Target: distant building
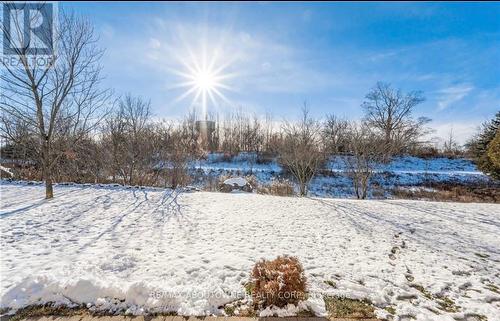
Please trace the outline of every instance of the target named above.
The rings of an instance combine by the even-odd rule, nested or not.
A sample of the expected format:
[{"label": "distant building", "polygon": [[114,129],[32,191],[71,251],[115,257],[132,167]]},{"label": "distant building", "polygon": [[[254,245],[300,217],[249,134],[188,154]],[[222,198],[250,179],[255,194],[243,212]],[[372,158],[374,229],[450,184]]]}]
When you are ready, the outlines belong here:
[{"label": "distant building", "polygon": [[198,141],[199,145],[203,147],[204,149],[208,149],[212,150],[214,146],[215,142],[214,135],[215,135],[216,125],[215,121],[206,120],[202,120],[200,121],[196,121],[195,123],[195,127],[198,134]]}]

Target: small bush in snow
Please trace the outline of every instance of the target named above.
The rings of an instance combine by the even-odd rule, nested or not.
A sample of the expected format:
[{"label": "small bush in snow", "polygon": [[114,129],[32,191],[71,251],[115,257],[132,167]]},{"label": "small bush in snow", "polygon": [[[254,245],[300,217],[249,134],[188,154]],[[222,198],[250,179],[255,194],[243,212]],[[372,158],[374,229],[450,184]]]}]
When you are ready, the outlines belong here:
[{"label": "small bush in snow", "polygon": [[271,195],[284,196],[293,196],[294,194],[294,187],[292,183],[290,181],[286,180],[275,180],[271,183],[270,188],[270,193]]},{"label": "small bush in snow", "polygon": [[253,269],[252,274],[255,283],[252,291],[252,295],[254,303],[257,307],[262,308],[273,306],[284,307],[288,304],[296,304],[300,301],[305,299],[306,291],[306,279],[303,268],[297,258],[288,256],[280,256],[274,260],[262,260],[256,263]]},{"label": "small bush in snow", "polygon": [[261,194],[268,194],[278,196],[293,196],[294,194],[294,187],[292,183],[288,180],[273,180],[270,185],[264,186],[258,188],[258,192]]}]

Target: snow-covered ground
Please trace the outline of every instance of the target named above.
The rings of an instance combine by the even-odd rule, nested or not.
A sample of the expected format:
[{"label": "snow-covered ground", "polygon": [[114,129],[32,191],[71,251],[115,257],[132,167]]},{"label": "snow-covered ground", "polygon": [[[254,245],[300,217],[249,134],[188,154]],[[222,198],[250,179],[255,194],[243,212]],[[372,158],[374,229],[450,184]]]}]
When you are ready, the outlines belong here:
[{"label": "snow-covered ground", "polygon": [[[456,182],[471,182],[486,181],[490,179],[477,169],[473,162],[466,159],[453,159],[442,157],[424,159],[410,156],[396,157],[389,163],[379,165],[371,181],[382,190],[385,197],[391,197],[392,189],[400,187],[423,186],[429,183]],[[208,155],[207,159],[193,162],[189,165],[192,176],[198,176],[193,184],[203,189],[207,176],[215,177],[220,175],[231,176],[240,176],[251,175],[255,176],[259,184],[267,185],[274,179],[283,177],[282,167],[273,159],[267,163],[258,163],[256,153],[241,153],[229,160],[219,153],[213,153]],[[309,188],[309,195],[319,197],[354,197],[354,192],[351,180],[346,173],[345,156],[333,156],[327,163],[324,170],[313,179]],[[369,197],[372,197],[373,188],[369,188]],[[203,175],[196,175],[197,171]]]},{"label": "snow-covered ground", "polygon": [[[366,201],[308,198],[277,197],[243,193],[235,194],[89,186],[56,186],[54,200],[43,200],[44,186],[2,182],[0,214],[1,248],[1,306],[15,308],[40,302],[87,303],[96,309],[126,309],[130,312],[173,311],[186,315],[221,314],[219,306],[230,301],[243,292],[252,267],[259,258],[272,258],[284,254],[296,255],[304,265],[312,298],[308,303],[319,315],[323,310],[318,294],[344,295],[353,298],[368,298],[378,307],[377,312],[381,317],[386,313],[383,307],[392,306],[400,317],[412,316],[419,320],[467,320],[469,316],[484,315],[491,321],[500,320],[500,271],[500,204],[435,203],[412,201]],[[450,304],[449,298],[456,306],[459,312],[445,312],[439,308],[439,302]],[[336,289],[324,282],[335,281]]]}]

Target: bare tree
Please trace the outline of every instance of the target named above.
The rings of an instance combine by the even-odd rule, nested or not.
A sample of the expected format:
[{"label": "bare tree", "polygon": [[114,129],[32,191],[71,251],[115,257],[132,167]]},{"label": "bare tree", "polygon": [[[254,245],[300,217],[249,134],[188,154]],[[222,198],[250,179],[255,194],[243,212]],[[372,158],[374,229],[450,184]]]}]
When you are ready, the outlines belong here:
[{"label": "bare tree", "polygon": [[323,145],[325,152],[336,154],[346,152],[348,147],[349,139],[349,123],[347,120],[341,119],[332,114],[327,116],[323,126],[322,135]]},{"label": "bare tree", "polygon": [[195,109],[191,110],[188,113],[181,122],[183,129],[183,135],[188,137],[185,137],[185,143],[187,144],[189,151],[192,155],[201,155],[203,151],[203,146],[199,146],[200,132],[196,125],[198,116]]},{"label": "bare tree", "polygon": [[424,101],[424,99],[421,92],[417,91],[410,92],[405,94],[401,90],[392,88],[390,84],[379,82],[366,96],[362,106],[365,111],[365,121],[375,129],[379,130],[384,138],[384,144],[391,147],[387,150],[386,161],[394,154],[401,152],[406,147],[424,134],[424,126],[431,120],[427,118],[421,118],[414,120],[412,116],[415,107]]},{"label": "bare tree", "polygon": [[98,183],[107,180],[104,171],[106,167],[106,161],[105,157],[106,149],[102,145],[102,141],[97,136],[99,132],[93,132],[79,140],[78,144],[74,145],[71,149],[67,149],[62,157],[61,156],[53,170],[52,175],[55,181],[68,181],[80,183]]},{"label": "bare tree", "polygon": [[[53,198],[53,170],[59,159],[81,139],[97,126],[104,115],[103,110],[110,97],[110,91],[99,89],[101,80],[100,74],[101,68],[99,61],[103,53],[97,46],[92,26],[86,21],[69,14],[61,13],[58,18],[60,23],[54,30],[54,42],[58,44],[58,49],[51,54],[50,63],[39,67],[35,62],[46,57],[29,50],[29,44],[17,44],[15,57],[19,59],[19,65],[12,65],[2,60],[3,69],[0,78],[0,105],[2,113],[2,135],[8,139],[14,139],[11,129],[13,123],[22,122],[28,126],[30,133],[36,133],[37,140],[28,146],[34,150],[41,165],[46,188],[46,198]],[[16,26],[9,31],[2,30],[11,41],[22,38],[12,33],[22,31],[23,22],[13,18],[10,24]]]},{"label": "bare tree", "polygon": [[274,134],[273,122],[273,118],[271,114],[270,113],[266,113],[264,120],[263,128],[262,131],[263,131],[262,136],[263,134],[262,150],[266,152],[271,153],[275,152],[274,148],[272,146],[272,139]]},{"label": "bare tree", "polygon": [[297,122],[284,122],[282,128],[284,136],[280,146],[280,154],[279,161],[286,169],[290,171],[297,181],[299,185],[299,190],[300,196],[306,196],[308,185],[319,169],[323,156],[319,148],[320,142],[320,137],[321,124],[310,116],[308,108],[305,103],[302,112],[302,118]]},{"label": "bare tree", "polygon": [[190,179],[188,173],[188,169],[189,161],[195,158],[198,153],[190,146],[191,138],[191,126],[188,119],[184,119],[184,121],[171,131],[167,145],[168,146],[167,153],[167,157],[169,165],[170,188],[175,188],[179,186],[184,186],[188,184]]},{"label": "bare tree", "polygon": [[153,161],[152,157],[155,151],[152,147],[154,142],[151,130],[151,111],[150,102],[146,101],[139,97],[134,97],[128,94],[120,100],[117,110],[107,118],[105,129],[105,139],[110,155],[113,180],[120,178],[123,184],[128,184],[143,183],[146,178],[147,171],[151,169]]},{"label": "bare tree", "polygon": [[454,128],[451,128],[448,135],[447,139],[444,141],[443,146],[443,150],[444,154],[450,157],[454,157],[460,154],[460,147],[456,140],[454,136],[453,129]]},{"label": "bare tree", "polygon": [[77,145],[75,150],[77,158],[74,163],[79,167],[74,169],[73,173],[80,176],[82,181],[96,183],[108,180],[104,175],[104,169],[106,168],[105,159],[106,161],[105,155],[106,151],[102,140],[97,137],[89,135],[89,136],[85,138]]},{"label": "bare tree", "polygon": [[383,160],[388,148],[384,143],[384,137],[381,137],[375,132],[365,123],[361,124],[351,123],[349,130],[350,135],[349,144],[349,148],[353,155],[343,158],[347,168],[348,175],[352,180],[355,193],[358,199],[365,199],[370,185],[370,180],[377,165]]}]

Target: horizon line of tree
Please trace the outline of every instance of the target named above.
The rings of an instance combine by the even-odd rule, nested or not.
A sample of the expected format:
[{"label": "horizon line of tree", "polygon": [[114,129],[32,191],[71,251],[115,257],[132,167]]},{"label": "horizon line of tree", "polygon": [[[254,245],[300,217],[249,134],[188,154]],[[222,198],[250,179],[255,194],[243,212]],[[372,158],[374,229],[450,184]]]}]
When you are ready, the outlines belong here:
[{"label": "horizon line of tree", "polygon": [[[193,111],[180,120],[158,120],[152,117],[150,101],[128,95],[117,101],[116,108],[107,111],[97,126],[77,138],[67,132],[66,125],[58,129],[58,134],[51,143],[53,152],[57,157],[50,181],[66,181],[99,183],[114,182],[126,185],[183,186],[189,183],[188,165],[190,161],[206,157],[208,152],[222,152],[227,160],[241,152],[256,152],[256,162],[266,162],[276,158],[285,171],[291,174],[299,186],[299,195],[307,195],[308,186],[313,177],[319,172],[330,155],[350,155],[344,158],[357,198],[366,198],[371,177],[377,164],[389,162],[393,156],[405,154],[423,157],[445,156],[450,157],[463,155],[451,138],[448,143],[449,148],[438,151],[422,138],[428,131],[426,125],[430,120],[421,118],[415,119],[411,116],[412,109],[423,100],[419,93],[404,94],[385,83],[378,83],[367,96],[363,105],[365,115],[362,121],[347,121],[330,114],[323,121],[311,117],[306,103],[302,109],[302,117],[295,121],[283,121],[277,129],[270,116],[262,120],[239,111],[217,121],[212,130],[212,136],[209,140]],[[34,127],[18,118],[2,114],[2,138],[8,142],[1,149],[2,158],[21,160],[30,165],[21,174],[27,179],[45,179],[41,159],[43,145]],[[468,143],[469,156],[477,158],[479,168],[498,179],[498,165],[492,166],[491,158],[499,164],[498,148],[500,141],[497,134],[500,117],[500,111],[494,120],[483,126],[483,131]],[[57,122],[61,127],[65,122]]]}]

